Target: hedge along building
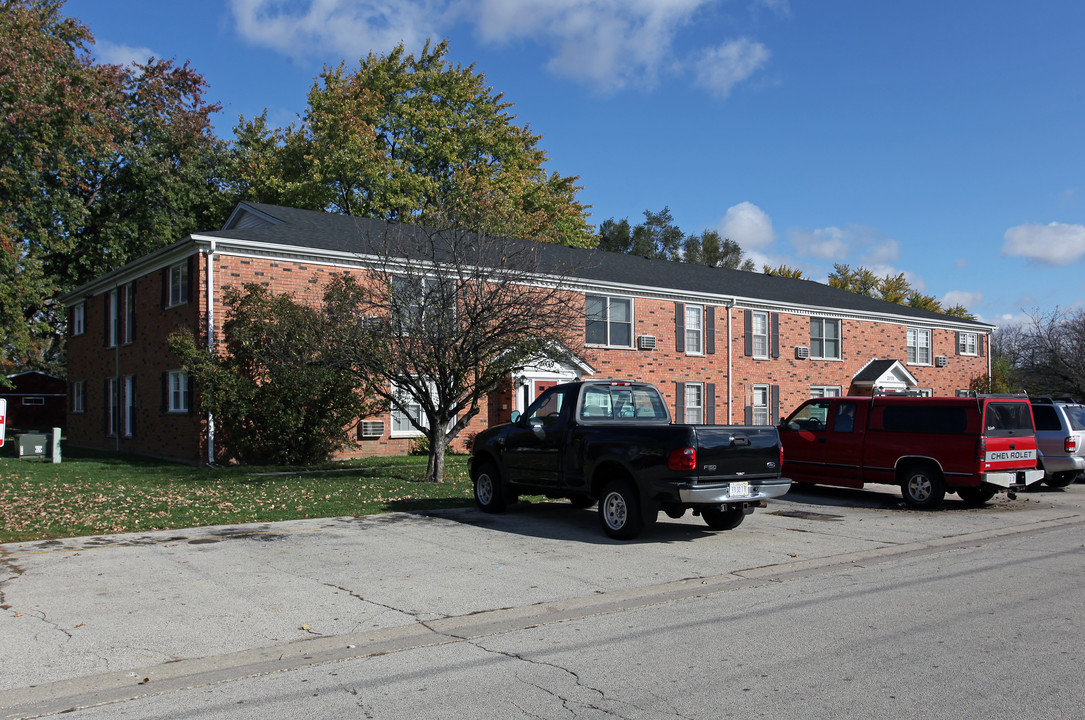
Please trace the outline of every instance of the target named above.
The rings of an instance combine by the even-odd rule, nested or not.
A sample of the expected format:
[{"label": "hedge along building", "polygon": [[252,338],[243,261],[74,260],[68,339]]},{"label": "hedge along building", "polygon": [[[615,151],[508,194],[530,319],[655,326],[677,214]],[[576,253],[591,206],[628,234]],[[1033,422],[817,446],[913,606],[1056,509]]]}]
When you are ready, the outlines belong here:
[{"label": "hedge along building", "polygon": [[[513,373],[451,447],[462,450],[470,435],[524,407],[547,386],[587,376],[636,379],[656,383],[668,399],[677,422],[770,424],[809,396],[870,393],[876,388],[952,395],[967,388],[972,379],[989,372],[988,343],[995,326],[877,300],[809,281],[553,245],[540,245],[540,282],[548,282],[547,268],[561,269],[584,313],[583,350],[569,363],[538,362]],[[216,347],[227,311],[222,302],[223,288],[254,283],[301,298],[319,298],[321,286],[342,271],[364,275],[373,266],[377,242],[391,233],[429,233],[426,228],[262,204],[241,202],[221,230],[194,234],[82,286],[60,299],[68,309],[69,445],[114,450],[188,462],[202,462],[223,457],[222,439],[216,440],[213,420],[197,412],[198,391],[167,347],[168,335],[187,327]],[[398,410],[357,423],[357,444],[343,456],[404,454],[418,433]]]}]

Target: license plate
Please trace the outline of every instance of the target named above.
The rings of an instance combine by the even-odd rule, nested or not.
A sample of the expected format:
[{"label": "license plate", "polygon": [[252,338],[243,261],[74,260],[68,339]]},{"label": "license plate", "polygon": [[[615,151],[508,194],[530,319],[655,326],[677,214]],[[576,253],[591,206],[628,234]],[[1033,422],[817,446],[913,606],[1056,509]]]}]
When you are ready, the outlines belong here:
[{"label": "license plate", "polygon": [[751,495],[751,491],[749,482],[731,482],[729,485],[729,496],[733,498],[738,497],[748,497]]}]

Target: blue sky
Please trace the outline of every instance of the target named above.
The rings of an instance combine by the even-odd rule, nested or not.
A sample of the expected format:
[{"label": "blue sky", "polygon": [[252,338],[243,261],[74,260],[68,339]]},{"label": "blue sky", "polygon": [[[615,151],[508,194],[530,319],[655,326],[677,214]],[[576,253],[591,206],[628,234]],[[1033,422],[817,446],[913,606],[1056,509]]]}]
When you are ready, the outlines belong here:
[{"label": "blue sky", "polygon": [[450,40],[452,62],[474,65],[514,105],[512,112],[542,138],[552,171],[580,177],[595,225],[611,217],[640,221],[643,211],[669,206],[677,224],[688,233],[712,228],[737,241],[756,262],[796,266],[822,282],[837,262],[869,267],[880,274],[904,272],[913,286],[949,305],[961,303],[983,320],[999,325],[1022,320],[1022,314],[1085,307],[1085,41],[1085,4],[1077,0],[913,0],[909,3],[850,0],[191,0],[179,4],[142,0],[68,0],[64,12],[87,23],[96,37],[95,57],[104,62],[143,60],[150,55],[190,62],[209,82],[208,99],[224,104],[215,127],[226,138],[240,115],[252,117],[267,109],[270,121],[284,126],[304,112],[306,93],[324,64],[353,66],[369,52],[385,52],[401,40],[415,53],[427,38]]}]

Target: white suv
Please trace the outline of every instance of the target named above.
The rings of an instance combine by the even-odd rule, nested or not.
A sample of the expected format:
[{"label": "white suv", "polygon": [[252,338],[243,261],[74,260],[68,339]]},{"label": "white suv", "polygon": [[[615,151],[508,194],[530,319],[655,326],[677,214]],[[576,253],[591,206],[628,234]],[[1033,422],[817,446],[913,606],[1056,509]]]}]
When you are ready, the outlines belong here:
[{"label": "white suv", "polygon": [[1066,487],[1085,475],[1085,406],[1067,398],[1033,398],[1031,402],[1036,431],[1037,445],[1042,456],[1041,461],[1045,472],[1044,483],[1051,487]]}]

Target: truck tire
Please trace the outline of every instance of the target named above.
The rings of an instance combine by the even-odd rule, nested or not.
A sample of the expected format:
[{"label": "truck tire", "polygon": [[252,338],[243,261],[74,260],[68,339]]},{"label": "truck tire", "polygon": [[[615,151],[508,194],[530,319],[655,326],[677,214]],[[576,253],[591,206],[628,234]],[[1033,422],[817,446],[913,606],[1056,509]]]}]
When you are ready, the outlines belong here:
[{"label": "truck tire", "polygon": [[1048,486],[1054,488],[1063,488],[1072,484],[1077,477],[1077,473],[1072,471],[1054,473],[1050,475],[1046,475],[1043,482]]},{"label": "truck tire", "polygon": [[977,487],[959,488],[956,493],[964,503],[970,506],[978,507],[983,505],[996,495],[996,489],[988,486]]},{"label": "truck tire", "polygon": [[927,464],[914,464],[907,466],[904,470],[901,486],[903,498],[907,505],[913,508],[927,509],[938,506],[944,498],[946,491],[944,481],[939,472]]},{"label": "truck tire", "polygon": [[633,539],[639,535],[643,527],[640,498],[636,486],[626,480],[611,480],[604,488],[599,501],[599,518],[602,529],[611,538],[623,540]]},{"label": "truck tire", "polygon": [[712,508],[701,510],[701,515],[708,527],[714,530],[730,530],[739,526],[743,521],[745,517],[745,513],[741,505],[728,505],[724,509]]},{"label": "truck tire", "polygon": [[485,463],[478,468],[473,478],[474,498],[479,509],[488,513],[498,513],[504,511],[506,504],[501,479],[497,469],[492,463]]}]

